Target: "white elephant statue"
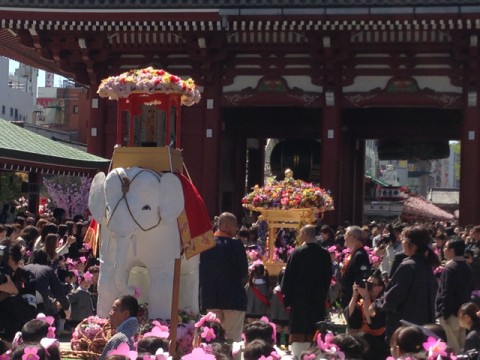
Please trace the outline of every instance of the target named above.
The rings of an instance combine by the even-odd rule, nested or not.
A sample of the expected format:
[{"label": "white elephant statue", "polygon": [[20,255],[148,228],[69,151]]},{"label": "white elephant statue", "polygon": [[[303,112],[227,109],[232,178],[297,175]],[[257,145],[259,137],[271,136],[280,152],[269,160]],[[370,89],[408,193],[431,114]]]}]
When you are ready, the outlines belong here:
[{"label": "white elephant statue", "polygon": [[[184,208],[184,197],[181,183],[177,176],[171,173],[160,174],[152,170],[136,167],[128,168],[115,168],[107,175],[99,172],[93,180],[89,196],[89,208],[94,218],[100,225],[100,274],[98,286],[98,301],[97,314],[102,317],[107,316],[114,301],[118,296],[128,294],[133,295],[134,289],[127,286],[131,269],[135,266],[143,266],[147,268],[150,281],[148,294],[149,318],[170,319],[173,284],[174,264],[175,258],[180,258],[181,244],[177,218]],[[199,255],[186,260],[182,259],[181,267],[179,308],[189,308],[198,314],[198,279]]]}]

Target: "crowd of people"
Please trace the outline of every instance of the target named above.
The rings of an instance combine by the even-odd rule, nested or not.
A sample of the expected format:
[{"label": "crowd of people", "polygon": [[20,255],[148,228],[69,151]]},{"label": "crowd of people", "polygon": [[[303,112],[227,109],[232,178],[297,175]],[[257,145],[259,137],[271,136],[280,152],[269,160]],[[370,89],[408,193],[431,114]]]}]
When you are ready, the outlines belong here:
[{"label": "crowd of people", "polygon": [[99,264],[88,245],[82,242],[89,223],[79,216],[74,219],[65,219],[64,209],[55,209],[52,217],[37,219],[25,213],[16,217],[11,224],[0,224],[0,338],[11,342],[15,335],[27,321],[35,319],[38,314],[54,317],[58,334],[70,334],[72,329],[85,318],[95,314],[96,300],[96,287],[99,271]]},{"label": "crowd of people", "polygon": [[[200,306],[203,316],[195,324],[196,333],[191,352],[180,356],[185,359],[356,359],[432,359],[477,358],[480,346],[480,226],[460,227],[450,223],[407,224],[399,222],[387,224],[373,222],[367,225],[327,226],[305,225],[295,235],[289,229],[280,229],[275,240],[275,249],[267,248],[266,223],[261,219],[249,228],[238,228],[237,218],[232,213],[222,213],[214,222],[215,247],[200,254]],[[0,351],[2,359],[57,360],[61,355],[58,350],[51,350],[56,344],[54,337],[72,333],[80,322],[95,314],[99,262],[83,239],[89,222],[80,217],[68,220],[60,208],[52,218],[36,220],[31,216],[17,216],[12,223],[0,225]],[[111,305],[110,324],[115,330],[99,360],[160,359],[169,357],[168,327],[154,321],[150,327],[140,327],[137,317],[139,306],[135,296],[122,296]],[[269,273],[269,264],[263,263],[268,251],[274,251],[277,259],[286,263],[279,272]]]}]

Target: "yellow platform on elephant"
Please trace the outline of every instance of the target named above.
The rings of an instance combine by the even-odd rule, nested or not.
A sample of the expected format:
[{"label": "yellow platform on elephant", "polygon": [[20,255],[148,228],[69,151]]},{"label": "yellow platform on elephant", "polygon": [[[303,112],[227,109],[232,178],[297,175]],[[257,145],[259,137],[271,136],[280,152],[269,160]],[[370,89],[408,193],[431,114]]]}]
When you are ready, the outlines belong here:
[{"label": "yellow platform on elephant", "polygon": [[166,172],[183,173],[183,159],[181,150],[175,149],[171,149],[167,147],[118,147],[114,149],[111,168],[123,167],[124,168],[135,166],[150,169],[159,172]]}]

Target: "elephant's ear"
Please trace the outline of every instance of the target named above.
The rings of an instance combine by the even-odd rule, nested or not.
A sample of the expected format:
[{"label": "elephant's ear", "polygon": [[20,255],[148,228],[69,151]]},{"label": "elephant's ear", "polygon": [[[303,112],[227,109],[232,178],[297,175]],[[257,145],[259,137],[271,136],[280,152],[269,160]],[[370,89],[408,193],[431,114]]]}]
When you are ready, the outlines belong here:
[{"label": "elephant's ear", "polygon": [[164,173],[161,178],[160,203],[160,213],[163,222],[167,224],[175,221],[180,214],[184,208],[184,198],[182,186],[180,181],[177,176],[171,173]]},{"label": "elephant's ear", "polygon": [[88,207],[93,217],[97,222],[101,222],[102,219],[105,215],[106,203],[104,187],[105,183],[106,177],[105,173],[100,172],[95,175],[90,188],[88,203]]}]

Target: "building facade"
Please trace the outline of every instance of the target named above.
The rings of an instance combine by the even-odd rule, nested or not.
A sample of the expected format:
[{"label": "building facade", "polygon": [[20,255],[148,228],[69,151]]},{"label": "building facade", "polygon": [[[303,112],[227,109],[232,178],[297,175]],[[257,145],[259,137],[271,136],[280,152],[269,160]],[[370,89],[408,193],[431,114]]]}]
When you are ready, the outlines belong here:
[{"label": "building facade", "polygon": [[32,114],[34,109],[34,101],[36,89],[38,70],[29,65],[20,64],[13,74],[9,74],[9,59],[0,56],[0,118],[10,121],[19,121],[30,122],[32,118]]}]

